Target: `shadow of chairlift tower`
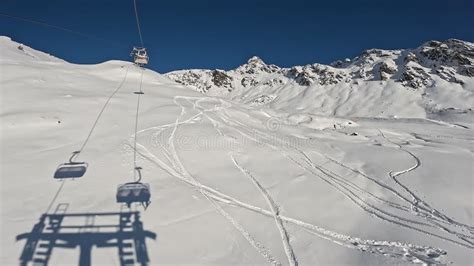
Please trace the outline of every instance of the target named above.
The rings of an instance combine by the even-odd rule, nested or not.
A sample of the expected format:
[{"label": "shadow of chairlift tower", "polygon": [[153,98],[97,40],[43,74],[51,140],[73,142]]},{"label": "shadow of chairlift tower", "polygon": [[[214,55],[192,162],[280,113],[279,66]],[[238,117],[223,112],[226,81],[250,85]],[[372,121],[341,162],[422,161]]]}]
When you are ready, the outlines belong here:
[{"label": "shadow of chairlift tower", "polygon": [[150,231],[144,230],[143,224],[140,220],[140,215],[139,211],[119,212],[85,213],[66,213],[69,204],[60,203],[52,214],[47,213],[42,214],[37,224],[35,224],[31,232],[18,235],[16,241],[27,239],[20,257],[20,265],[27,265],[31,262],[35,265],[48,265],[49,261],[54,250],[58,248],[63,248],[74,249],[79,247],[80,251],[79,261],[78,265],[83,266],[87,266],[91,265],[91,254],[93,248],[104,248],[117,247],[120,265],[148,265],[149,259],[146,244],[146,238],[156,239],[156,234]]}]

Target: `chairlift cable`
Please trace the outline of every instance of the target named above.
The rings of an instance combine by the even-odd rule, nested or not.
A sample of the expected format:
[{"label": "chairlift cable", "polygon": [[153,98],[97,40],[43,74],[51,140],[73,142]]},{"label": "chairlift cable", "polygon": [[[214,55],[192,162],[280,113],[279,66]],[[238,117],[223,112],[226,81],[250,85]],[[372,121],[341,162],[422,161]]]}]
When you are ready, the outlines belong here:
[{"label": "chairlift cable", "polygon": [[[134,146],[133,150],[134,150],[133,160],[134,182],[140,182],[141,177],[141,173],[138,173],[140,176],[138,181],[137,180],[137,171],[139,171],[142,169],[137,166],[137,140],[138,124],[139,116],[140,100],[142,93],[143,95],[142,86],[143,82],[144,68],[139,65],[138,66],[141,70],[140,82],[139,86],[139,90],[137,94],[137,103],[135,121],[134,142]],[[137,7],[136,0],[133,0],[134,9],[137,27],[141,45],[142,49],[144,46],[144,44],[140,25],[140,21],[138,13],[138,9]]]},{"label": "chairlift cable", "polygon": [[[74,162],[73,159],[79,157],[81,152],[84,150],[90,139],[101,117],[111,100],[123,86],[127,78],[130,66],[127,66],[124,77],[116,89],[110,94],[96,118],[86,138],[78,151],[74,151],[68,163],[64,164],[75,166],[77,168],[68,168],[78,172],[77,167],[83,167],[81,175],[73,176],[77,173],[73,173],[66,177],[78,177],[82,176],[87,168],[87,163],[82,162]],[[143,65],[134,61],[141,71],[139,89],[137,93],[137,103],[135,119],[134,142],[134,153],[133,157],[134,173],[134,179],[135,183],[142,185],[148,194],[144,194],[145,198],[148,196],[142,203],[145,208],[150,204],[149,198],[150,197],[148,184],[141,184],[141,167],[137,167],[137,139],[139,115],[140,103],[140,98],[143,93],[142,87],[143,85],[143,78],[145,69],[141,66]],[[65,184],[65,179],[61,179],[61,184],[49,204],[45,212],[48,213],[60,194]],[[134,8],[138,31],[142,47],[144,46],[136,2],[136,0],[134,0]],[[68,29],[60,27],[49,25],[48,24],[36,21],[29,21],[29,22],[51,27],[85,36],[84,34],[72,31]],[[144,50],[146,58],[145,64],[147,63],[148,59],[145,48],[141,48]],[[8,16],[8,15],[0,13],[0,16]],[[26,21],[27,19],[12,17]],[[137,171],[139,176],[136,181]],[[58,168],[55,177],[57,172],[62,169]],[[121,206],[120,212],[122,212],[122,208]],[[128,203],[128,204],[130,208],[130,203]]]},{"label": "chairlift cable", "polygon": [[142,48],[144,45],[144,44],[141,31],[139,18],[138,13],[136,2],[136,0],[134,0],[134,7],[135,15],[137,26],[138,31],[141,44]]},{"label": "chairlift cable", "polygon": [[18,16],[5,13],[0,13],[0,17],[4,17],[33,24],[62,31],[79,36],[90,39],[98,41],[102,41],[116,44],[117,45],[122,45],[124,44],[120,42],[115,40],[111,40],[84,33],[79,31],[74,30],[60,26],[51,24],[41,21],[33,19]]},{"label": "chairlift cable", "polygon": [[[119,185],[117,189],[116,198],[117,203],[124,203],[132,210],[132,203],[141,203],[145,210],[151,202],[150,199],[151,196],[149,184],[140,182],[142,178],[141,171],[142,168],[137,165],[137,142],[140,102],[141,96],[143,94],[143,78],[145,70],[144,65],[148,64],[149,59],[144,46],[141,31],[138,13],[137,9],[136,0],[133,1],[138,31],[142,47],[134,47],[130,55],[133,56],[133,60],[136,66],[141,70],[139,88],[135,93],[137,97],[135,120],[133,152],[133,173],[134,171],[133,182],[131,182]],[[133,206],[136,211],[137,206]]]},{"label": "chairlift cable", "polygon": [[62,179],[61,184],[57,191],[55,195],[50,202],[50,203],[47,208],[45,212],[43,213],[48,213],[52,207],[63,188],[65,183],[65,180],[63,180]]},{"label": "chairlift cable", "polygon": [[135,121],[134,141],[134,159],[133,157],[134,163],[134,178],[136,181],[137,170],[140,170],[138,169],[137,168],[137,137],[138,128],[139,114],[140,100],[141,96],[143,93],[142,87],[143,81],[144,70],[142,67],[141,71],[141,75],[140,80],[139,90],[137,94],[137,103]]},{"label": "chairlift cable", "polygon": [[127,78],[130,67],[131,66],[127,66],[122,80],[118,86],[113,91],[108,97],[97,116],[86,138],[82,144],[79,150],[73,151],[73,152],[69,160],[69,162],[60,164],[56,170],[54,176],[55,179],[74,178],[79,178],[83,176],[87,170],[89,164],[85,162],[78,162],[74,160],[78,158],[88,143],[101,117],[111,100],[123,86]]},{"label": "chairlift cable", "polygon": [[[95,120],[90,130],[88,135],[79,150],[79,153],[83,151],[87,144],[100,119],[106,108],[111,100],[116,94],[123,86],[127,78],[130,66],[128,66],[125,73],[124,77],[119,85],[109,96]],[[77,158],[80,155],[78,154]]]}]

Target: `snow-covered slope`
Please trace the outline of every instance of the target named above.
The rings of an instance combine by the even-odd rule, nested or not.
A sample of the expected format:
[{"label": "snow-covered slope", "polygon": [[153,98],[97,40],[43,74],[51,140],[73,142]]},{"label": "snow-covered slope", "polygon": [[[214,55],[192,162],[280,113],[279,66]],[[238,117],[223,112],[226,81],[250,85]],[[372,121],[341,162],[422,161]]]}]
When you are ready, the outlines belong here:
[{"label": "snow-covered slope", "polygon": [[228,71],[216,70],[183,70],[171,72],[165,75],[177,82],[191,87],[200,92],[213,96],[218,96],[253,105],[264,105],[269,108],[290,112],[295,111],[326,115],[372,117],[416,117],[423,118],[435,116],[445,112],[471,113],[474,105],[474,43],[451,39],[443,42],[430,41],[415,49],[395,50],[370,49],[351,60],[337,61],[330,65],[317,64],[284,68],[264,63],[259,57],[253,57],[245,64],[233,70]]},{"label": "snow-covered slope", "polygon": [[64,62],[64,61],[51,55],[33,49],[27,46],[12,41],[11,38],[4,36],[0,36],[0,47],[3,49],[0,51],[1,55],[0,59],[3,62],[12,62],[12,63],[20,61],[23,62],[30,62],[34,61],[39,62]]},{"label": "snow-covered slope", "polygon": [[[472,123],[464,122],[464,127],[425,119],[348,118],[253,108],[248,105],[200,94],[150,70],[145,70],[143,82],[144,95],[141,101],[137,151],[145,182],[150,183],[153,201],[146,211],[139,207],[144,228],[157,234],[156,240],[147,239],[150,264],[199,264],[368,265],[453,262],[459,265],[472,265],[474,240],[472,199],[474,146]],[[115,202],[116,185],[132,180],[133,139],[137,89],[141,70],[127,62],[112,61],[96,65],[79,65],[71,64],[26,47],[18,50],[18,43],[2,37],[0,45],[0,108],[1,222],[0,265],[17,265],[25,242],[14,237],[31,231],[46,209],[53,213],[58,203],[68,204],[67,213],[88,213],[126,211]],[[79,148],[107,98],[123,81],[123,86],[111,100],[80,158],[90,163],[85,177],[62,184],[52,178],[56,165],[67,160],[71,152]],[[116,248],[94,247],[92,251],[92,265],[119,265],[119,254]],[[49,265],[77,264],[80,250],[63,246],[53,250]],[[272,79],[281,77],[272,66],[265,66],[255,59],[251,63],[262,67]],[[85,219],[81,236],[87,241],[94,219]],[[243,65],[239,71],[252,71]],[[281,92],[292,93],[282,87]]]}]

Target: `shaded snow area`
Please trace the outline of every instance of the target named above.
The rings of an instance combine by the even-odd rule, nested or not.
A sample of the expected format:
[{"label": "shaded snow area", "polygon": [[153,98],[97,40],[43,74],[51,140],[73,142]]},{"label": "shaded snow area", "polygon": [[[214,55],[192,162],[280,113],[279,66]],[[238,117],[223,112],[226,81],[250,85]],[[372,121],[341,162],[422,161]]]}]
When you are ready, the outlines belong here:
[{"label": "shaded snow area", "polygon": [[[121,265],[138,263],[146,252],[151,264],[188,264],[369,265],[422,263],[472,265],[474,242],[473,211],[473,165],[474,139],[472,113],[451,109],[431,118],[417,108],[405,110],[406,102],[398,103],[398,95],[386,95],[392,102],[393,114],[405,111],[405,118],[383,117],[364,111],[337,111],[338,117],[306,110],[273,108],[265,102],[285,99],[281,94],[273,93],[267,98],[245,93],[238,97],[259,99],[254,102],[217,98],[191,90],[153,71],[144,71],[137,139],[138,165],[142,166],[143,182],[151,184],[151,204],[146,210],[135,204],[131,209],[140,213],[125,215],[129,209],[114,202],[117,185],[133,180],[133,145],[137,92],[141,70],[129,62],[111,61],[96,65],[74,65],[26,47],[18,50],[18,44],[4,37],[0,39],[1,139],[1,265],[18,265],[21,257],[26,261],[48,262],[52,265],[78,264],[88,246],[93,265]],[[88,143],[78,159],[89,162],[89,168],[83,178],[61,182],[52,178],[58,164],[67,161],[72,151],[79,149],[96,117],[109,96],[123,81],[123,86],[110,101]],[[380,97],[363,96],[363,92],[374,88],[370,87],[353,92],[376,107]],[[461,108],[471,104],[472,98],[460,97],[455,100]],[[120,233],[106,224],[124,229]],[[461,89],[445,85],[450,90]],[[407,117],[412,110],[414,119]]]}]

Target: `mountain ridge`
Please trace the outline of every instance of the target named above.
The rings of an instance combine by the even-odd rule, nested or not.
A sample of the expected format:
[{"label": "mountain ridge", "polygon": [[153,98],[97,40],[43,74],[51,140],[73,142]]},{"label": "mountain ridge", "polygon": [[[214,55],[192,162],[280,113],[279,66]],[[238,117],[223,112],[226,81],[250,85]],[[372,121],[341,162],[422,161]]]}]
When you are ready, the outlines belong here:
[{"label": "mountain ridge", "polygon": [[[285,68],[265,63],[259,56],[253,56],[244,64],[228,71],[216,69],[195,69],[174,71],[164,74],[170,79],[205,94],[227,98],[241,102],[289,111],[294,108],[308,112],[327,115],[329,114],[347,116],[353,114],[352,107],[343,112],[344,103],[336,100],[337,95],[341,96],[351,90],[369,87],[381,90],[385,93],[407,94],[403,90],[416,93],[404,101],[403,106],[415,100],[419,108],[424,109],[415,113],[414,117],[428,117],[433,114],[446,109],[467,110],[474,105],[474,44],[456,39],[449,39],[445,41],[429,41],[414,49],[385,50],[381,49],[369,49],[352,59],[339,60],[327,65],[317,63]],[[332,92],[333,96],[327,97],[326,102],[335,102],[323,111],[324,104],[312,106],[304,102],[308,98],[312,98],[323,91]],[[394,116],[413,117],[400,109],[387,112],[355,112],[361,116]],[[301,104],[286,106],[283,102],[295,102],[298,97],[303,95],[307,97],[300,97]],[[452,100],[447,99],[446,93],[451,94]],[[395,98],[390,104],[396,104]]]}]

